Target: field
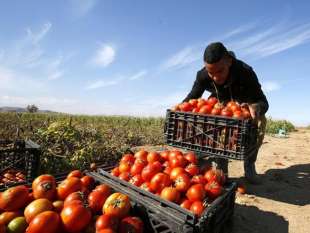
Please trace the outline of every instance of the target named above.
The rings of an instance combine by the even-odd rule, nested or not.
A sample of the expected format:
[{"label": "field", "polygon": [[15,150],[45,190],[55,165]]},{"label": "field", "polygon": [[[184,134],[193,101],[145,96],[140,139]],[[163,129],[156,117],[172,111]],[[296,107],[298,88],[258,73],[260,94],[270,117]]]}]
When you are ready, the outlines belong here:
[{"label": "field", "polygon": [[[306,233],[310,227],[310,149],[309,145],[310,139],[310,129],[299,129],[295,130],[293,125],[285,121],[275,121],[269,119],[267,127],[268,134],[265,138],[264,143],[259,153],[257,165],[258,171],[264,182],[262,185],[254,186],[246,184],[247,194],[243,195],[237,194],[233,233],[263,232],[268,233]],[[75,116],[60,114],[30,114],[0,113],[0,138],[14,138],[19,137],[31,139],[41,145],[43,152],[41,170],[53,170],[54,158],[60,158],[58,165],[59,169],[74,167],[83,167],[83,165],[92,161],[117,159],[127,150],[134,147],[164,145],[163,131],[164,123],[164,118],[142,118],[111,116],[100,116],[96,117],[84,116]],[[229,167],[230,176],[242,183],[243,170],[242,162],[236,161],[231,161]],[[281,128],[291,132],[288,138],[277,138],[273,136]]]}]

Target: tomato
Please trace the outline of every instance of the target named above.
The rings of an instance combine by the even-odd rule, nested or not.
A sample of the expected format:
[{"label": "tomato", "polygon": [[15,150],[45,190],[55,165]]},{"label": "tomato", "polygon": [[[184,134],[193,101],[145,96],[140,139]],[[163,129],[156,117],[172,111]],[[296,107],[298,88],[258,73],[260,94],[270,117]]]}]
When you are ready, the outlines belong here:
[{"label": "tomato", "polygon": [[29,191],[27,187],[22,185],[18,185],[20,186],[13,187],[8,189],[2,193],[0,193],[0,209],[4,210],[5,211],[13,211],[18,210],[26,206],[29,199],[28,200]]},{"label": "tomato", "polygon": [[135,158],[133,154],[127,154],[123,155],[123,156],[120,161],[121,162],[127,162],[131,164],[133,164],[135,162]]},{"label": "tomato", "polygon": [[174,158],[177,158],[179,156],[183,156],[183,153],[181,151],[177,150],[172,150],[171,152],[170,150],[169,157],[169,161]]},{"label": "tomato", "polygon": [[56,212],[50,211],[45,211],[36,216],[30,223],[26,231],[26,233],[57,233],[60,224],[60,220],[59,216]]},{"label": "tomato", "polygon": [[129,184],[130,183],[136,186],[140,186],[143,182],[142,176],[139,174],[134,176],[129,180]]},{"label": "tomato", "polygon": [[119,167],[116,167],[112,169],[111,173],[113,176],[117,176],[117,178],[120,174]]},{"label": "tomato", "polygon": [[96,186],[95,190],[100,190],[98,191],[102,192],[107,196],[108,196],[112,193],[111,189],[108,185],[104,184],[99,184],[101,185]]},{"label": "tomato", "polygon": [[6,233],[6,226],[1,224],[0,225],[0,233]]},{"label": "tomato", "polygon": [[172,169],[170,173],[170,179],[174,181],[177,177],[179,175],[183,173],[185,173],[187,172],[183,169],[185,168],[180,167],[176,167]]},{"label": "tomato", "polygon": [[220,114],[222,115],[220,116],[231,117],[233,116],[233,112],[227,108],[224,108],[222,109]]},{"label": "tomato", "polygon": [[71,232],[77,232],[82,230],[83,229],[90,223],[91,219],[91,211],[83,205],[81,204],[75,204],[73,203],[69,205],[64,207],[60,214],[62,222],[66,231]]},{"label": "tomato", "polygon": [[171,183],[170,179],[168,175],[164,173],[156,173],[158,174],[154,175],[150,182],[150,189],[155,192],[159,192],[165,187],[169,186]]},{"label": "tomato", "polygon": [[207,99],[207,103],[211,105],[212,106],[213,106],[218,103],[218,99],[215,97],[211,97]]},{"label": "tomato", "polygon": [[242,109],[242,114],[244,119],[250,119],[251,118],[251,114],[250,114],[249,110],[246,110]]},{"label": "tomato", "polygon": [[239,194],[245,194],[246,192],[246,190],[244,186],[238,186],[237,191]]},{"label": "tomato", "polygon": [[92,190],[94,186],[95,182],[94,178],[89,176],[83,176],[81,179],[82,185],[88,189],[88,190]]},{"label": "tomato", "polygon": [[204,207],[202,202],[200,201],[196,201],[194,202],[193,202],[190,208],[190,211],[196,215],[198,216],[202,216],[201,215],[203,212],[205,208]]},{"label": "tomato", "polygon": [[48,181],[52,183],[56,183],[56,182],[55,178],[51,175],[47,174],[44,174],[39,176],[33,181],[32,186],[33,191],[35,189],[35,185],[36,186],[40,183],[44,181]]},{"label": "tomato", "polygon": [[129,181],[131,177],[129,172],[122,172],[124,173],[119,173],[121,174],[117,177],[120,179],[125,181]]},{"label": "tomato", "polygon": [[185,154],[184,157],[189,163],[196,164],[198,163],[198,160],[194,152],[189,152]]},{"label": "tomato", "polygon": [[210,114],[212,110],[212,106],[210,105],[205,105],[201,106],[201,107],[198,112],[202,114]]},{"label": "tomato", "polygon": [[70,194],[74,192],[81,191],[82,189],[82,183],[80,179],[76,177],[69,177],[63,181],[58,185],[57,192],[58,198],[61,200],[65,200],[66,197]]},{"label": "tomato", "polygon": [[143,149],[141,150],[140,150],[134,154],[134,156],[136,159],[137,160],[147,161],[147,156],[148,152]]},{"label": "tomato", "polygon": [[204,100],[200,100],[202,101],[198,101],[197,106],[198,109],[202,108],[203,106],[207,105],[207,102]]},{"label": "tomato", "polygon": [[25,218],[28,224],[29,223],[30,223],[34,217],[41,213],[45,211],[53,210],[53,206],[51,202],[47,199],[42,199],[44,198],[35,200],[32,202],[25,208],[24,213]]},{"label": "tomato", "polygon": [[79,170],[74,170],[70,172],[67,177],[68,178],[72,177],[81,178],[83,177],[83,173]]},{"label": "tomato", "polygon": [[155,163],[158,163],[157,162],[150,164],[149,164],[143,168],[142,173],[141,171],[141,175],[144,181],[150,181],[154,175],[158,173],[161,170],[159,166]]},{"label": "tomato", "polygon": [[160,196],[160,197],[166,200],[177,203],[180,199],[180,193],[176,188],[170,187],[166,187],[161,191]]},{"label": "tomato", "polygon": [[243,116],[242,111],[236,111],[234,112],[233,113],[233,117],[239,119],[243,119]]},{"label": "tomato", "polygon": [[25,219],[25,217],[17,217],[13,219],[12,219],[9,223],[7,227],[7,232],[10,233],[24,233],[28,225]]},{"label": "tomato", "polygon": [[224,184],[226,181],[226,177],[224,173],[221,169],[215,169],[213,168],[205,172],[204,176],[207,181],[207,182],[211,182],[215,181],[219,183],[220,184]]},{"label": "tomato", "polygon": [[221,113],[221,109],[217,108],[213,108],[211,112],[212,115],[220,115]]},{"label": "tomato", "polygon": [[133,163],[125,162],[121,162],[119,165],[119,171],[120,173],[129,172],[131,168],[132,164]]},{"label": "tomato", "polygon": [[167,166],[164,170],[163,172],[168,175],[170,176],[170,174],[172,170],[173,169],[169,166]]},{"label": "tomato", "polygon": [[162,158],[162,159],[166,161],[169,160],[169,153],[171,153],[167,150],[163,151],[160,153],[160,155]]},{"label": "tomato", "polygon": [[119,219],[111,215],[104,214],[100,216],[99,216],[96,221],[96,231],[98,231],[106,228],[110,228],[116,231],[118,230],[119,220]]},{"label": "tomato", "polygon": [[138,174],[141,174],[142,171],[145,166],[145,164],[141,162],[135,162],[131,168],[130,171],[131,175],[134,176]]},{"label": "tomato", "polygon": [[115,231],[111,228],[104,228],[106,229],[102,229],[96,232],[97,233],[116,233],[116,231]]},{"label": "tomato", "polygon": [[180,104],[180,106],[179,106],[181,111],[186,112],[192,111],[193,107],[190,103],[186,102],[182,102],[184,103]]},{"label": "tomato", "polygon": [[198,103],[198,100],[196,99],[190,99],[189,102],[192,106],[192,107],[196,107]]},{"label": "tomato", "polygon": [[132,217],[130,216],[121,220],[120,226],[120,230],[119,233],[129,233],[127,232],[134,233],[143,233],[144,231],[144,226],[143,222],[140,218],[136,217]]},{"label": "tomato", "polygon": [[230,106],[230,110],[234,113],[238,111],[241,111],[241,107],[237,104],[232,105]]},{"label": "tomato", "polygon": [[161,161],[161,157],[159,153],[155,152],[149,152],[147,156],[147,159],[148,163],[152,163],[157,161]]},{"label": "tomato", "polygon": [[124,217],[128,214],[131,207],[130,200],[128,196],[121,193],[117,193],[117,192],[109,196],[105,202],[102,209],[104,214],[109,214],[119,218],[123,218]]},{"label": "tomato", "polygon": [[[85,197],[84,193],[79,191],[80,192],[74,192],[68,195],[64,201],[64,206],[66,206],[73,202],[73,201],[79,201],[80,205],[81,204],[85,203]],[[76,203],[78,202],[74,202]]]},{"label": "tomato", "polygon": [[186,172],[192,176],[198,175],[199,173],[199,167],[195,164],[191,163],[187,165],[185,169]]},{"label": "tomato", "polygon": [[0,216],[0,225],[6,225],[13,219],[22,215],[21,214],[19,211],[5,211],[7,212],[3,212]]},{"label": "tomato", "polygon": [[171,168],[181,167],[185,167],[187,163],[186,159],[183,157],[178,157],[176,158],[172,158],[169,163]]},{"label": "tomato", "polygon": [[46,198],[47,199],[52,201],[55,197],[56,193],[56,184],[55,180],[51,179],[50,180],[46,180],[39,182],[34,186],[33,191],[33,195],[34,199]]},{"label": "tomato", "polygon": [[197,107],[193,109],[192,112],[197,113],[198,113],[200,109]]},{"label": "tomato", "polygon": [[186,194],[187,198],[191,201],[193,202],[196,201],[201,201],[205,198],[206,194],[206,192],[203,185],[201,184],[195,184],[191,186],[188,190]]},{"label": "tomato", "polygon": [[183,208],[190,210],[190,208],[192,204],[192,202],[187,199],[183,199],[185,200],[182,200],[180,206]]},{"label": "tomato", "polygon": [[55,211],[59,213],[60,213],[64,206],[64,202],[60,200],[56,200],[58,201],[55,201],[52,203]]},{"label": "tomato", "polygon": [[214,181],[210,182],[205,185],[205,189],[208,197],[212,198],[210,199],[214,199],[216,198],[222,194],[223,190],[222,186],[218,183]]},{"label": "tomato", "polygon": [[192,177],[191,182],[193,184],[203,184],[203,185],[207,183],[207,180],[203,177],[205,176],[200,175],[196,175]]},{"label": "tomato", "polygon": [[187,191],[191,184],[190,178],[187,174],[183,173],[184,174],[180,174],[176,177],[175,182],[175,187],[178,191],[183,192]]},{"label": "tomato", "polygon": [[144,183],[140,185],[140,188],[146,191],[151,192],[153,191],[150,189],[150,183],[148,182],[144,182]]},{"label": "tomato", "polygon": [[88,199],[89,206],[93,212],[94,213],[99,212],[104,204],[106,200],[109,195],[108,195],[105,193],[98,190],[94,190],[89,194]]}]

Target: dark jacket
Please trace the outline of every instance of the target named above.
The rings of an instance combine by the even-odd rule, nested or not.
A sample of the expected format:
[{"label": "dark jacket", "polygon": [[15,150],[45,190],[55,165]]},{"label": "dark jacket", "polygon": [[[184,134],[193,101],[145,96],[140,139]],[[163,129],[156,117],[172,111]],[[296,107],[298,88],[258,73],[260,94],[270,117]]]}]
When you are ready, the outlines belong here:
[{"label": "dark jacket", "polygon": [[211,96],[217,97],[216,92],[214,85],[216,85],[219,94],[219,98],[221,102],[227,102],[233,100],[241,103],[258,104],[260,107],[260,114],[262,115],[266,113],[269,107],[268,102],[261,88],[261,86],[255,73],[251,67],[240,60],[233,58],[232,64],[230,68],[229,77],[226,82],[222,85],[217,85],[213,81],[209,76],[207,70],[204,68],[197,72],[197,76],[191,91],[183,101],[188,101],[191,99],[195,99],[200,98],[205,90],[209,91],[211,94]]}]

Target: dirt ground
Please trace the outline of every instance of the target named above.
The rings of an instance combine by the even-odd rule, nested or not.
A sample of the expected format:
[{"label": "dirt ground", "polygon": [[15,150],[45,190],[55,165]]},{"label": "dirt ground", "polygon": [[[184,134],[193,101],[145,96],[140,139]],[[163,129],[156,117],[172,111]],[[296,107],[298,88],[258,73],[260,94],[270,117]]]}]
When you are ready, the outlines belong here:
[{"label": "dirt ground", "polygon": [[[257,171],[264,182],[260,185],[252,185],[246,184],[247,194],[243,195],[237,193],[234,220],[234,226],[233,233],[310,233],[310,130],[298,129],[298,131],[290,134],[288,138],[277,138],[270,136],[266,136],[263,144],[259,152],[257,163]],[[242,182],[243,170],[243,163],[239,161],[231,161],[229,164],[229,176],[233,177]]]}]

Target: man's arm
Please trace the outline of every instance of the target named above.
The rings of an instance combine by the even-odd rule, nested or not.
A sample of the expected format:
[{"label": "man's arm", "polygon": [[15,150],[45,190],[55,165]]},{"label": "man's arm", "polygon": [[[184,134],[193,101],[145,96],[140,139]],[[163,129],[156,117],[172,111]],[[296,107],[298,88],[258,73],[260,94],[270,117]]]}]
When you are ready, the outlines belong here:
[{"label": "man's arm", "polygon": [[187,96],[182,102],[187,102],[191,99],[196,99],[200,98],[205,90],[205,83],[203,79],[203,78],[199,72],[197,72],[196,79],[190,92]]}]

